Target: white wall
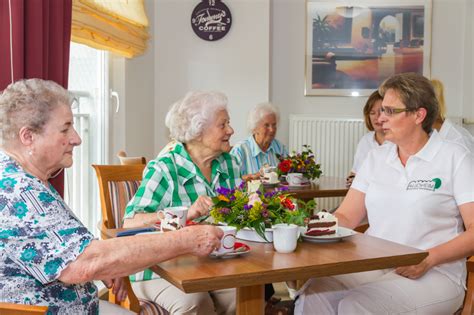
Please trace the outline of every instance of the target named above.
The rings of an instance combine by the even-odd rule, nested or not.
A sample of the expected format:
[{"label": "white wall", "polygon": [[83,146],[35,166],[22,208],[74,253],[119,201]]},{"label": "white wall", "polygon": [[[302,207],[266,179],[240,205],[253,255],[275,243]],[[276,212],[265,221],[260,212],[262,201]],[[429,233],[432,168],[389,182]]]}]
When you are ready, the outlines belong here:
[{"label": "white wall", "polygon": [[[273,0],[271,12],[272,19],[271,56],[272,73],[271,92],[271,100],[282,107],[283,120],[280,130],[280,139],[286,143],[288,142],[288,121],[286,117],[290,114],[313,114],[322,117],[345,117],[362,118],[362,108],[366,101],[366,97],[324,97],[320,96],[304,97],[304,91],[305,17],[305,0]],[[472,28],[466,25],[466,20],[472,19],[472,10],[465,10],[471,0],[433,0],[432,29],[432,55],[431,70],[432,76],[444,81],[446,101],[448,105],[448,116],[460,117],[464,115],[473,118],[474,114],[472,110],[472,71],[473,67],[472,54]],[[471,41],[466,40],[469,36]]]},{"label": "white wall", "polygon": [[[170,105],[192,89],[218,90],[228,94],[232,124],[236,132],[232,140],[233,144],[247,135],[245,128],[246,114],[255,104],[269,99],[281,108],[282,120],[277,137],[288,144],[288,114],[306,114],[324,117],[337,117],[360,118],[366,98],[342,97],[304,97],[305,14],[305,0],[224,0],[230,9],[233,17],[233,25],[227,36],[217,42],[208,42],[200,39],[193,32],[190,25],[190,16],[198,0],[146,0],[148,16],[152,22],[150,48],[144,56],[126,62],[122,65],[126,73],[123,79],[126,107],[123,118],[125,130],[118,130],[118,134],[125,132],[123,144],[131,155],[145,155],[149,158],[154,156],[168,140],[163,120]],[[473,52],[474,27],[471,20],[474,13],[472,0],[433,0],[431,74],[444,82],[449,116],[474,119]]]},{"label": "white wall", "polygon": [[154,39],[156,44],[155,51],[155,149],[157,153],[168,141],[168,134],[164,122],[165,115],[172,103],[179,99],[189,90],[216,90],[225,93],[229,99],[231,122],[236,132],[231,140],[233,142],[246,136],[245,124],[247,111],[258,102],[267,101],[269,97],[269,52],[270,44],[269,13],[270,0],[225,0],[224,2],[229,8],[233,18],[231,30],[224,38],[214,42],[204,41],[195,35],[190,24],[191,14],[198,1],[194,0],[157,0],[155,4],[155,18]]},{"label": "white wall", "polygon": [[[112,55],[110,62],[111,76],[110,88],[118,93],[120,100],[120,109],[116,113],[115,100],[110,100],[110,128],[109,163],[119,163],[116,155],[119,150],[125,150],[129,156],[145,156],[148,160],[155,157],[154,142],[155,137],[154,102],[155,93],[154,91],[155,77],[154,66],[156,57],[155,54],[155,44],[153,38],[150,38],[145,54],[129,59]],[[154,30],[154,17],[155,5],[153,0],[146,0],[145,2],[150,24],[150,30]]]}]

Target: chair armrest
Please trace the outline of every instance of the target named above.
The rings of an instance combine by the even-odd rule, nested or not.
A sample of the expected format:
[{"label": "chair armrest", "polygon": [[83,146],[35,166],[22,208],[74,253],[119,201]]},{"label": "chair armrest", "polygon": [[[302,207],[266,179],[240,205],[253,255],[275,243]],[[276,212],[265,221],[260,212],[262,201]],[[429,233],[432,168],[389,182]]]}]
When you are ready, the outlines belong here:
[{"label": "chair armrest", "polygon": [[20,304],[6,303],[0,302],[0,314],[5,315],[16,315],[20,314],[25,315],[38,315],[47,313],[48,307],[46,306],[26,305]]}]

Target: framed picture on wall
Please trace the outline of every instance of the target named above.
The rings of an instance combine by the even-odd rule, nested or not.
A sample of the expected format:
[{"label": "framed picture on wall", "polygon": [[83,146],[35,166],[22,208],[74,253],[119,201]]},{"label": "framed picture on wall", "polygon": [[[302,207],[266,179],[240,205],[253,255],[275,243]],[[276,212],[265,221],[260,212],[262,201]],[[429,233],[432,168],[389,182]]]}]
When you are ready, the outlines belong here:
[{"label": "framed picture on wall", "polygon": [[327,95],[332,96],[366,96],[373,92],[388,77],[393,74],[407,72],[416,72],[430,78],[431,18],[431,0],[365,0],[351,1],[329,0],[306,0],[306,42],[305,65],[305,96]]}]

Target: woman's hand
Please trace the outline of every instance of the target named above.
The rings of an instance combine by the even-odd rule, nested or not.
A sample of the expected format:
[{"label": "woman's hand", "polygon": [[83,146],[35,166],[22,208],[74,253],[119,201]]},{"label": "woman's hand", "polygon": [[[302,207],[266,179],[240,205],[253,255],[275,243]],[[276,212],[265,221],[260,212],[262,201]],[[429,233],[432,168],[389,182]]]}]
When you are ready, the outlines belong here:
[{"label": "woman's hand", "polygon": [[120,277],[118,278],[111,279],[105,280],[103,280],[103,282],[108,289],[114,288],[112,290],[113,293],[116,297],[117,301],[121,302],[125,300],[126,299],[128,295],[128,291],[123,280],[124,279]]},{"label": "woman's hand", "polygon": [[400,275],[407,278],[412,279],[417,279],[421,277],[429,270],[434,266],[431,262],[429,258],[431,257],[429,256],[419,263],[420,264],[415,265],[399,267],[395,269],[395,272]]},{"label": "woman's hand", "polygon": [[188,244],[190,246],[189,251],[191,254],[199,256],[206,256],[210,254],[214,249],[219,248],[220,244],[220,240],[223,235],[223,231],[215,226],[211,225],[193,225],[195,226],[190,226],[183,229],[179,230],[182,234],[184,244]]},{"label": "woman's hand", "polygon": [[207,214],[209,213],[209,209],[212,207],[213,203],[211,198],[207,196],[199,196],[197,200],[192,204],[188,211],[187,218],[189,220],[191,220]]},{"label": "woman's hand", "polygon": [[258,172],[254,174],[250,174],[244,175],[243,174],[242,179],[245,181],[257,180],[261,178],[261,176],[260,172]]},{"label": "woman's hand", "polygon": [[350,188],[349,187],[351,186],[355,176],[355,173],[351,172],[346,179],[346,187]]}]

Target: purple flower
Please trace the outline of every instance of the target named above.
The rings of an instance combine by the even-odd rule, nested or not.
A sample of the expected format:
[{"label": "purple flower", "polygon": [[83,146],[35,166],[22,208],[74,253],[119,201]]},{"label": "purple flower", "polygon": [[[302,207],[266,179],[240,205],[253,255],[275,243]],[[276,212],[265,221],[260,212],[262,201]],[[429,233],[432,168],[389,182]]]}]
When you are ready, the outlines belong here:
[{"label": "purple flower", "polygon": [[269,216],[269,212],[267,210],[263,210],[261,213],[262,217],[267,218]]},{"label": "purple flower", "polygon": [[245,181],[241,181],[240,186],[239,184],[238,189],[242,190],[245,186],[246,181],[245,183]]},{"label": "purple flower", "polygon": [[222,195],[226,195],[230,193],[230,190],[224,187],[220,187],[216,189],[217,193],[218,193]]},{"label": "purple flower", "polygon": [[272,191],[270,192],[266,192],[264,195],[265,198],[269,198],[273,197],[276,193],[276,191]]},{"label": "purple flower", "polygon": [[288,187],[284,186],[283,186],[279,188],[278,187],[278,191],[287,191],[290,189]]},{"label": "purple flower", "polygon": [[244,210],[249,211],[253,206],[254,205],[250,205],[246,204],[245,206],[244,204]]},{"label": "purple flower", "polygon": [[232,195],[229,197],[230,201],[233,201],[237,198],[233,195]]}]

